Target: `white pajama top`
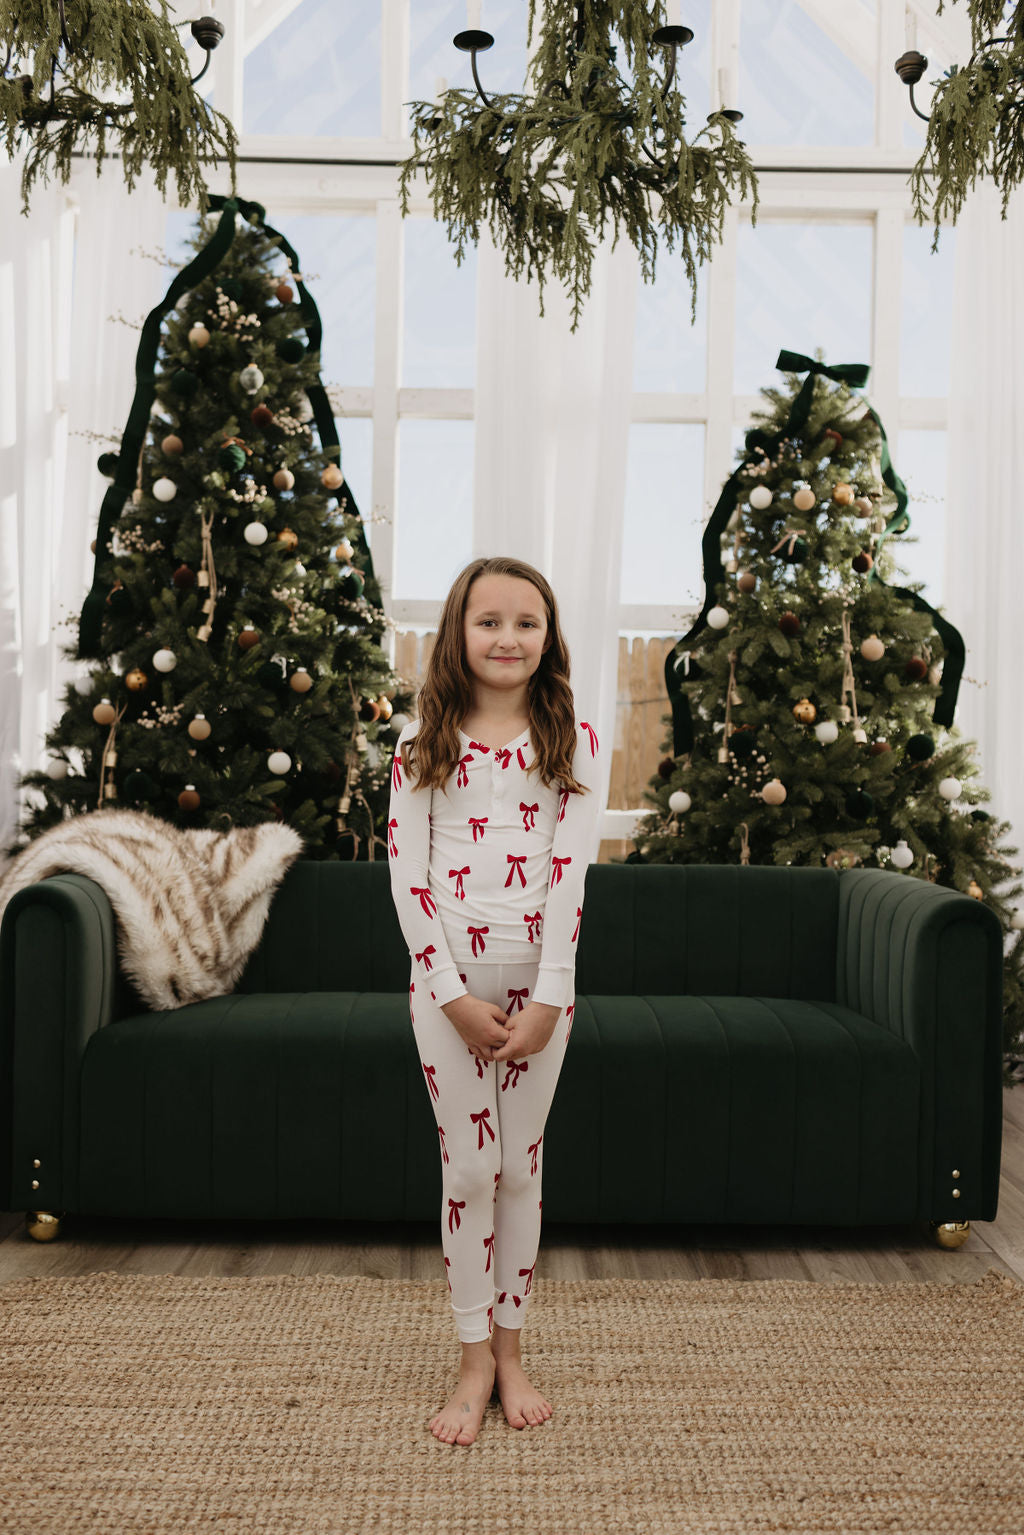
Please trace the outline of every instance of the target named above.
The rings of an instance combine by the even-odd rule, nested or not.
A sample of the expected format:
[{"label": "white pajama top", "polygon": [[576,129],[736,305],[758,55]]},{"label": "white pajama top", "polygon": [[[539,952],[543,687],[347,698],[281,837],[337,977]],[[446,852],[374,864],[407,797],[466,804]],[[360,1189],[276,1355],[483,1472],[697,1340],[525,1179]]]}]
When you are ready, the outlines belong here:
[{"label": "white pajama top", "polygon": [[573,1001],[576,957],[588,863],[596,856],[595,835],[600,812],[598,742],[591,724],[578,720],[573,776],[590,791],[577,795],[528,773],[533,757],[529,729],[498,750],[479,743],[460,731],[462,756],[445,789],[416,790],[403,766],[402,747],[417,732],[419,721],[411,721],[400,733],[393,760],[388,835],[391,887],[398,917],[417,976],[429,977],[430,993],[440,1007],[468,992],[459,971],[470,960],[509,964],[540,957],[532,1000],[564,1008]]}]

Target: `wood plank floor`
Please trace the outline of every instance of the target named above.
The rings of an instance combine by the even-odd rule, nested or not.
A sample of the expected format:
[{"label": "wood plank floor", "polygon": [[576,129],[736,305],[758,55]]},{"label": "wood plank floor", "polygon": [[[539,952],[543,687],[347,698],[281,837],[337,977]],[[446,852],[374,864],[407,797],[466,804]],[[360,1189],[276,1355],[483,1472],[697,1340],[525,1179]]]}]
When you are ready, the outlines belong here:
[{"label": "wood plank floor", "polygon": [[[955,1251],[943,1251],[933,1241],[926,1223],[861,1228],[728,1225],[614,1226],[544,1223],[537,1272],[539,1278],[583,1280],[592,1278],[687,1279],[706,1277],[878,1282],[971,1281],[993,1267],[1024,1282],[1024,1083],[1004,1090],[1003,1144],[999,1206],[994,1223],[973,1222],[967,1244]],[[23,1214],[0,1214],[0,1283],[26,1276],[81,1275],[98,1272],[229,1276],[324,1273],[424,1280],[442,1277],[440,1223],[238,1222],[225,1223],[70,1217],[57,1241],[39,1244],[26,1235]]]}]

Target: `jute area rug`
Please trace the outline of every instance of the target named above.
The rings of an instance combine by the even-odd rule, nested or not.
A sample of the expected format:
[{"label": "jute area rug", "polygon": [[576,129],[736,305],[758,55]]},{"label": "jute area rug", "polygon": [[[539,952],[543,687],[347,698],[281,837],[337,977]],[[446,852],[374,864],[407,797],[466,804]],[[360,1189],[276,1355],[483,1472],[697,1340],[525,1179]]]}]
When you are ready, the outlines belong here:
[{"label": "jute area rug", "polygon": [[332,1535],[336,1532],[475,1535],[641,1532],[645,1535],[749,1535],[762,1531],[1017,1535],[1024,1529],[1024,1286],[992,1269],[974,1283],[881,1284],[784,1281],[536,1281],[523,1342],[524,1363],[555,1410],[544,1425],[515,1431],[492,1401],[473,1446],[442,1445],[426,1426],[454,1385],[458,1350],[446,1284],[316,1276],[193,1278],[117,1274],[14,1280],[0,1288],[0,1529],[24,1535],[162,1535],[226,1530],[243,1535]]}]

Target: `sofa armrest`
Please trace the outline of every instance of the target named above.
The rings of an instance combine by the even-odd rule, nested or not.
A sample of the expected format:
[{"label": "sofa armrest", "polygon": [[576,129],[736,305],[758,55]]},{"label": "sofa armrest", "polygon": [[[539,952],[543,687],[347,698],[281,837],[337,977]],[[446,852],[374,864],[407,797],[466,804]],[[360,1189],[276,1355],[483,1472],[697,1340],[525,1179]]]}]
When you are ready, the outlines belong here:
[{"label": "sofa armrest", "polygon": [[853,869],[841,873],[836,963],[836,999],[901,1037],[912,1049],[921,1067],[920,1154],[922,1208],[932,1220],[994,1219],[997,1207],[1002,1133],[1002,930],[994,911],[966,895],[917,879],[884,871]]},{"label": "sofa armrest", "polygon": [[5,1210],[73,1208],[78,1197],[79,1079],[82,1057],[91,1036],[115,1016],[118,982],[115,921],[109,901],[101,887],[85,876],[68,873],[37,882],[18,892],[7,905],[0,928],[0,1199]]}]

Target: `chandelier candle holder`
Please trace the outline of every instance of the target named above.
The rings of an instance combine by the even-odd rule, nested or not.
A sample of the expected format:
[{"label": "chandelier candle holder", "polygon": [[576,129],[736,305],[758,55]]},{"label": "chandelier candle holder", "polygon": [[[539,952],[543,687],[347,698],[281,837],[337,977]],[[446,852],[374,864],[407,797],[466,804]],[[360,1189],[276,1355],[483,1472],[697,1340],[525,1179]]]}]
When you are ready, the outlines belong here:
[{"label": "chandelier candle holder", "polygon": [[[685,98],[674,87],[678,51],[694,38],[689,27],[667,24],[662,0],[554,0],[543,8],[538,45],[528,69],[534,95],[486,93],[477,58],[493,46],[494,36],[472,25],[453,38],[456,49],[469,54],[475,90],[447,89],[435,101],[410,103],[414,151],[400,166],[401,212],[407,217],[412,179],[422,169],[431,188],[435,218],[445,221],[460,265],[468,242],[478,243],[481,222],[486,223],[513,279],[536,277],[542,316],[544,282],[552,273],[572,295],[572,331],[576,330],[591,283],[594,250],[610,218],[616,243],[623,229],[638,252],[644,282],[654,281],[659,227],[670,252],[679,244],[690,285],[695,320],[698,268],[721,240],[725,209],[732,193],[752,200],[751,221],[756,224],[757,182],[748,152],[734,130],[743,113],[725,106],[708,114],[707,125],[688,143],[685,136]],[[625,82],[615,66],[620,47],[628,63],[633,83]],[[528,34],[532,42],[537,3],[529,0]]]}]

